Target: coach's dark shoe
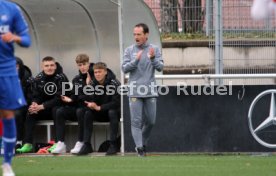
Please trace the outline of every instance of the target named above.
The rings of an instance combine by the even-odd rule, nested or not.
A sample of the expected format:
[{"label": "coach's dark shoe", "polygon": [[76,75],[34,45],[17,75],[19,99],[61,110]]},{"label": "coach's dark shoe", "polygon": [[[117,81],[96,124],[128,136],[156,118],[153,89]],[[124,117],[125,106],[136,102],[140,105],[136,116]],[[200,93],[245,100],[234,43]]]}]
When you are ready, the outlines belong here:
[{"label": "coach's dark shoe", "polygon": [[76,154],[78,155],[86,155],[93,152],[93,151],[92,147],[90,143],[85,143],[82,147],[80,151],[78,151],[80,152]]},{"label": "coach's dark shoe", "polygon": [[144,148],[142,147],[136,147],[135,149],[139,157],[144,157],[145,155]]},{"label": "coach's dark shoe", "polygon": [[117,153],[118,149],[116,142],[110,142],[110,145],[106,153],[106,155],[115,155]]}]

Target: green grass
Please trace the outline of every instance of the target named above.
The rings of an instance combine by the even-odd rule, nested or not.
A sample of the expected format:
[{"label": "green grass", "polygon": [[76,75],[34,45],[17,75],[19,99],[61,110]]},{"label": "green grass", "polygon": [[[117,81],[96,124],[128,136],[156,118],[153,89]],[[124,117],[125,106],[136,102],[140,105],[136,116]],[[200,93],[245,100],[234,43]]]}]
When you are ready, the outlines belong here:
[{"label": "green grass", "polygon": [[203,155],[172,155],[150,156],[143,158],[131,155],[133,156],[118,156],[110,157],[88,156],[84,157],[68,156],[44,157],[15,157],[13,163],[13,167],[16,173],[16,176],[87,176],[91,175],[96,176],[175,176],[276,176],[276,156],[259,156],[239,155],[225,156]]}]

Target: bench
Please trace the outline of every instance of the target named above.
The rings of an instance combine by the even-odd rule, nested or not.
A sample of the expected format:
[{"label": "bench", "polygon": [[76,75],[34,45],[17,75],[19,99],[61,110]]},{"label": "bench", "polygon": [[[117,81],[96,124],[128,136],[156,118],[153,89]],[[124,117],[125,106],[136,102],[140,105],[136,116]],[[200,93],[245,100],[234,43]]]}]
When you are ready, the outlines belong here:
[{"label": "bench", "polygon": [[[37,126],[46,126],[47,136],[47,141],[48,143],[51,139],[52,132],[51,131],[51,126],[54,126],[54,124],[53,120],[41,120],[36,123]],[[108,139],[109,135],[108,131],[109,127],[109,122],[93,122],[93,126],[100,126],[105,127],[105,138]],[[121,117],[119,125],[119,133],[124,134],[123,124],[123,120]],[[78,124],[78,122],[68,121],[67,120],[65,126],[77,126]],[[124,135],[121,135],[121,153],[124,153]],[[94,148],[96,148],[95,142],[94,144]]]},{"label": "bench", "polygon": [[[55,125],[54,124],[53,120],[43,120],[39,121],[35,124],[41,126],[46,126],[47,136],[47,141],[48,143],[51,139],[52,132],[51,131],[51,126]],[[109,122],[93,122],[93,126],[103,126],[107,128],[109,127]],[[78,122],[68,121],[67,120],[65,125],[68,126],[77,126],[78,124]]]}]

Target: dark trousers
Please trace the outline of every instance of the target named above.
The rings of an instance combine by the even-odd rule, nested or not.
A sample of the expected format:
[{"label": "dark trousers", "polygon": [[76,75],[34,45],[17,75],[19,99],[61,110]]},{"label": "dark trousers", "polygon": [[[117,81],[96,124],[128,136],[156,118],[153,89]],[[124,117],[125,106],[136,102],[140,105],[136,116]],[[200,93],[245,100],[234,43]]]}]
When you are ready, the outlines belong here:
[{"label": "dark trousers", "polygon": [[66,120],[75,121],[77,121],[76,110],[76,108],[72,106],[63,106],[58,108],[57,107],[55,118],[54,120],[56,132],[56,142],[60,141],[63,142],[64,142],[65,136],[65,126]]},{"label": "dark trousers", "polygon": [[114,109],[111,109],[107,111],[97,111],[86,108],[85,108],[83,116],[77,117],[82,119],[84,126],[83,137],[83,141],[86,143],[90,143],[93,129],[93,123],[94,121],[103,122],[110,122],[110,140],[115,142],[118,134],[119,116],[119,111]]},{"label": "dark trousers", "polygon": [[83,142],[84,140],[84,118],[85,112],[89,109],[86,107],[79,107],[81,108],[77,108],[76,112],[78,121],[78,141]]},{"label": "dark trousers", "polygon": [[17,130],[17,141],[21,141],[23,140],[24,132],[24,124],[26,119],[27,111],[28,113],[28,108],[29,107],[25,106],[21,108],[16,110],[15,111],[16,126]]},{"label": "dark trousers", "polygon": [[59,107],[55,107],[53,108],[39,111],[37,114],[30,114],[28,113],[26,118],[25,127],[25,134],[24,143],[31,143],[32,145],[33,139],[34,128],[35,126],[37,121],[42,120],[51,120],[55,119],[56,109]]}]

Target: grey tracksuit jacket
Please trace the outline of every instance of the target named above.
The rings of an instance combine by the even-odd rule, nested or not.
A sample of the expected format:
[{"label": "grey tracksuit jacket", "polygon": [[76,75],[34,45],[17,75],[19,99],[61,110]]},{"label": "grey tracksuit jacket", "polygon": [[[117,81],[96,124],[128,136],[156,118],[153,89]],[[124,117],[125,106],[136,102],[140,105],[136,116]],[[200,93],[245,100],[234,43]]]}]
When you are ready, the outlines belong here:
[{"label": "grey tracksuit jacket", "polygon": [[[152,44],[146,43],[141,46],[134,44],[125,49],[122,67],[123,72],[125,73],[129,73],[129,91],[128,93],[129,97],[145,98],[150,97],[158,97],[156,85],[155,76],[154,74],[155,70],[160,71],[162,71],[164,66],[163,61],[160,50],[157,46],[156,46]],[[155,52],[155,57],[152,61],[148,56],[148,53],[150,48],[154,48]],[[140,60],[136,59],[137,53],[141,50],[143,50],[143,52]]]}]

